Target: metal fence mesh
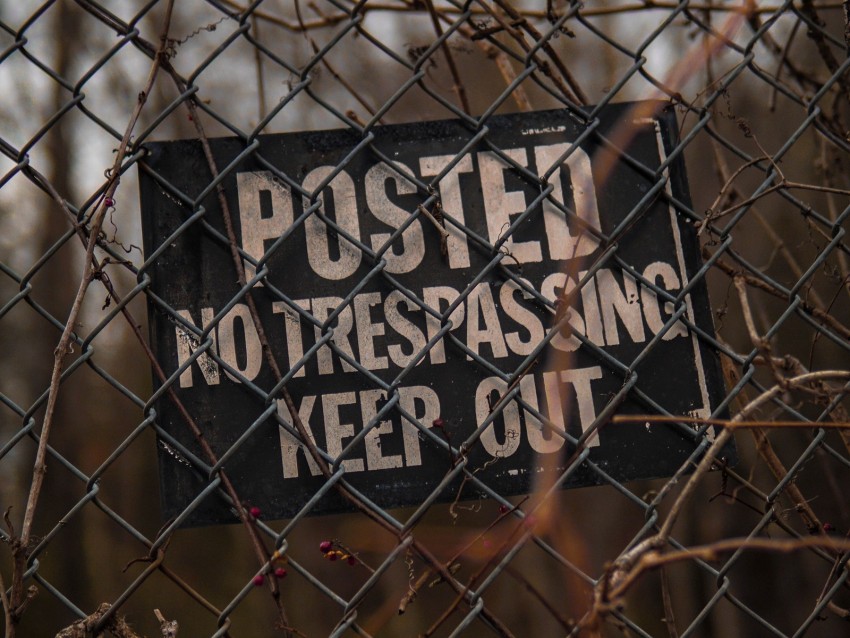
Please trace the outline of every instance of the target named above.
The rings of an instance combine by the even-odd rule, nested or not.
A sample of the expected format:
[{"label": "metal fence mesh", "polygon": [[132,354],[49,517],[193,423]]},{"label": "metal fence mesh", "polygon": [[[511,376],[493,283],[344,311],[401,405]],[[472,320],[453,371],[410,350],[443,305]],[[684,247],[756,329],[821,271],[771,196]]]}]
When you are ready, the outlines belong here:
[{"label": "metal fence mesh", "polygon": [[[848,588],[850,441],[847,407],[850,382],[850,258],[846,236],[850,187],[847,176],[850,84],[847,5],[839,2],[546,2],[416,0],[204,2],[67,0],[0,5],[0,321],[0,493],[5,514],[0,572],[6,635],[117,636],[415,635],[836,636],[846,632],[850,603]],[[255,150],[258,135],[343,127],[359,140],[335,169],[372,150],[372,132],[382,124],[460,118],[476,142],[487,143],[488,125],[497,114],[559,108],[572,112],[592,132],[605,105],[643,99],[663,100],[674,106],[680,132],[667,154],[687,163],[693,204],[672,198],[676,211],[697,227],[704,264],[693,283],[708,286],[717,336],[698,330],[700,342],[719,354],[726,387],[715,431],[703,422],[694,452],[673,478],[621,483],[592,467],[602,487],[557,490],[572,473],[590,468],[587,445],[596,429],[630,426],[609,423],[623,397],[611,397],[591,431],[567,440],[575,453],[527,498],[494,493],[473,464],[456,463],[447,473],[463,483],[465,501],[440,488],[412,507],[384,510],[351,487],[342,456],[328,455],[320,489],[289,520],[267,520],[239,495],[251,477],[228,477],[228,459],[250,444],[250,434],[220,449],[182,447],[161,428],[162,403],[177,400],[181,369],[157,359],[145,320],[147,309],[180,319],[177,310],[152,293],[151,271],[167,246],[142,246],[137,175],[154,175],[187,212],[172,241],[187,233],[215,234],[203,201],[237,166],[214,166],[201,194],[182,190],[150,167],[146,142],[236,136],[244,157],[278,171]],[[157,447],[201,472],[205,497],[227,500],[242,520],[240,524],[178,529],[200,500],[163,522],[158,501]],[[239,432],[274,415],[295,439],[304,434],[287,409],[288,383],[300,367],[322,355],[313,348],[299,361],[267,360],[277,373],[270,385],[252,385],[258,411],[243,416]],[[298,313],[285,287],[262,286],[267,258],[235,253],[233,304],[270,294]],[[467,227],[493,258],[468,281],[511,276],[506,250],[517,224],[496,245]],[[182,318],[188,350],[226,368],[209,326]],[[337,308],[300,314],[343,359],[331,326],[361,288],[353,286]],[[470,363],[518,384],[525,367],[504,370],[488,350],[466,350]],[[736,440],[738,464],[694,468],[730,436]],[[602,235],[597,268],[626,268],[615,236]],[[433,221],[436,182],[421,181],[421,205],[408,213],[426,225]],[[338,494],[354,513],[309,517],[324,493]],[[321,214],[317,190],[304,187],[305,213],[283,235]],[[363,245],[378,278],[392,286],[382,252]],[[179,415],[195,441],[207,426],[189,409]],[[394,386],[373,376],[357,356],[350,364],[393,397]],[[494,419],[517,407],[515,394],[491,406]],[[652,372],[635,363],[614,362],[625,378]],[[651,184],[665,198],[666,172],[650,166]],[[468,451],[456,439],[445,446],[459,460]],[[682,307],[682,300],[655,286],[654,293]]]}]

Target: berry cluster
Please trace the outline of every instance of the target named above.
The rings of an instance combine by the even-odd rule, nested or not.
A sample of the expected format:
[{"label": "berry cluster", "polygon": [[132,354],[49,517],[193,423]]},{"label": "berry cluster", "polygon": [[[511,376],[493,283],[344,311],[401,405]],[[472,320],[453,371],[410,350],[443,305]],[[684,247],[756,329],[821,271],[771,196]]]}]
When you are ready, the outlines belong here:
[{"label": "berry cluster", "polygon": [[319,549],[326,559],[332,562],[339,560],[345,561],[350,565],[355,565],[359,562],[358,558],[344,549],[346,548],[338,549],[333,541],[325,540],[319,544]]},{"label": "berry cluster", "polygon": [[[286,577],[288,573],[286,567],[279,565],[269,572],[269,575],[281,580]],[[285,564],[287,563],[287,557],[276,550],[275,550],[271,557],[271,563],[278,562]],[[253,577],[252,582],[257,587],[264,585],[266,573],[259,573]],[[257,516],[259,516],[259,512],[255,515],[252,510],[252,516]],[[251,508],[255,510],[259,508]]]}]

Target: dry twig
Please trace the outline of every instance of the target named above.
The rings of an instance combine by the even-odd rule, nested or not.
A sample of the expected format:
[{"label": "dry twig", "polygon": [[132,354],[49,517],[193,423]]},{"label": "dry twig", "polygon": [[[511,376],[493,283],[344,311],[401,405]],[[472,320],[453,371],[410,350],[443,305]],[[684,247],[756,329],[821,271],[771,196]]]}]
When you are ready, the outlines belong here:
[{"label": "dry twig", "polygon": [[58,397],[62,371],[74,337],[74,330],[88,289],[97,274],[94,268],[94,253],[106,214],[110,207],[119,184],[121,167],[127,153],[136,124],[164,60],[174,0],[169,0],[166,7],[159,47],[150,67],[146,81],[127,124],[111,168],[107,173],[109,181],[91,219],[82,276],[59,342],[54,352],[54,361],[48,393],[48,398],[37,448],[32,480],[27,500],[20,538],[13,541],[13,567],[11,596],[8,601],[11,624],[7,626],[7,638],[14,638],[15,628],[23,610],[22,605],[31,598],[25,595],[23,587],[23,575],[30,544],[34,519],[46,472],[46,453]]}]

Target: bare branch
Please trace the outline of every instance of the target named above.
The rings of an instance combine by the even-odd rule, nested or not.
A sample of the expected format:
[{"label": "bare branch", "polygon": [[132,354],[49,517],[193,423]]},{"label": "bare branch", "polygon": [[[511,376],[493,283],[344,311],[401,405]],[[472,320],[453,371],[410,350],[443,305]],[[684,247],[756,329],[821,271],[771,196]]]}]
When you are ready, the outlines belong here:
[{"label": "bare branch", "polygon": [[46,453],[58,397],[62,371],[74,336],[74,331],[84,298],[95,273],[93,267],[94,253],[106,213],[110,207],[120,180],[120,169],[125,157],[137,122],[160,68],[167,43],[167,37],[174,0],[169,0],[166,8],[160,48],[154,57],[145,83],[127,125],[112,166],[108,172],[109,182],[97,206],[90,224],[90,231],[80,283],[54,354],[54,361],[48,393],[48,397],[33,469],[33,476],[27,500],[19,544],[16,545],[11,603],[13,624],[7,626],[9,637],[13,638],[16,624],[24,605],[22,573],[25,557],[29,549],[34,519],[46,472]]}]

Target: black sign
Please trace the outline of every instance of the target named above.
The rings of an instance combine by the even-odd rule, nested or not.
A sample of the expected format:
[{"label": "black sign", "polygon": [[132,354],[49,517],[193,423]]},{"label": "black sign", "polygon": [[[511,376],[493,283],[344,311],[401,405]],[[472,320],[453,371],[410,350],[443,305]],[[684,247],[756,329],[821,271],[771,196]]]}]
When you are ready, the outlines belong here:
[{"label": "black sign", "polygon": [[[254,141],[215,138],[210,144],[244,261],[262,326],[311,438],[352,486],[382,507],[419,504],[461,464],[499,495],[526,493],[547,454],[563,467],[576,449],[588,449],[588,460],[569,475],[564,485],[576,486],[670,475],[692,454],[698,441],[694,429],[681,425],[604,425],[612,412],[637,414],[664,411],[685,417],[708,417],[724,395],[717,357],[696,334],[714,334],[707,294],[701,277],[696,229],[670,202],[689,202],[682,160],[666,158],[677,133],[673,111],[656,104],[650,109],[621,104],[604,109],[594,130],[565,110],[491,117],[479,131],[456,120],[376,127],[365,137],[348,130],[261,136]],[[243,500],[271,517],[291,517],[327,482],[297,436],[268,363],[245,296],[238,283],[224,218],[207,159],[199,141],[149,143],[141,184],[147,274],[150,278],[151,343],[181,402],[197,422]],[[156,405],[164,514],[177,516],[209,486],[210,472],[199,470],[195,459],[208,462],[174,403],[162,395]],[[192,524],[234,520],[231,510],[212,489],[186,520]],[[331,488],[310,512],[345,511],[348,504]],[[457,471],[438,497],[446,502],[457,498],[462,476]],[[465,484],[461,498],[478,498],[481,489]],[[204,330],[201,340],[187,325]]]}]

